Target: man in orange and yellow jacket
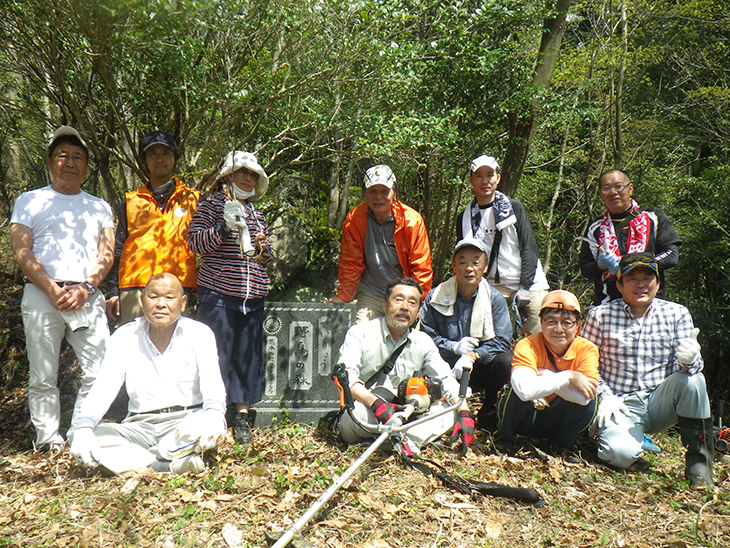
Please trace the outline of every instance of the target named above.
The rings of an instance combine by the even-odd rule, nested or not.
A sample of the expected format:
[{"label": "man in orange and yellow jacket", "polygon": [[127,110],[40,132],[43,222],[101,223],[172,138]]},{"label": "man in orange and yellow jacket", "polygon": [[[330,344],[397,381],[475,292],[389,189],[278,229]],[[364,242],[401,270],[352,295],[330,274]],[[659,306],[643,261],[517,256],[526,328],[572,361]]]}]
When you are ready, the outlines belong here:
[{"label": "man in orange and yellow jacket", "polygon": [[197,280],[196,257],[189,249],[186,239],[188,226],[196,209],[200,195],[199,191],[188,188],[182,181],[172,175],[178,156],[178,150],[174,137],[163,131],[153,131],[144,135],[140,145],[140,155],[144,160],[149,176],[149,181],[141,187],[125,194],[122,213],[117,227],[114,264],[106,279],[111,295],[107,303],[107,313],[112,320],[120,320],[122,324],[129,322],[142,315],[140,297],[145,285],[151,276],[167,271],[180,279],[187,294],[195,291]]}]

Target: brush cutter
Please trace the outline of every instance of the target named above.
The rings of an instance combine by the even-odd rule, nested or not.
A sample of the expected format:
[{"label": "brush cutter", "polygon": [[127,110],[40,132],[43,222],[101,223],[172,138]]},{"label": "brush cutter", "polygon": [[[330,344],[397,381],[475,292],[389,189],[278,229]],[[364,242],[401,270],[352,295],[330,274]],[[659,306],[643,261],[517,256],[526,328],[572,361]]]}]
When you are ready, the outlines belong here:
[{"label": "brush cutter", "polygon": [[430,397],[427,402],[423,393],[409,394],[406,390],[404,410],[396,412],[386,424],[371,425],[360,420],[354,412],[354,402],[344,364],[339,364],[335,367],[334,374],[335,382],[340,387],[341,397],[341,402],[354,422],[367,431],[380,434],[359,458],[340,476],[333,483],[301,517],[286,531],[280,536],[272,548],[282,548],[288,545],[294,537],[320,510],[380,446],[394,435],[402,433],[415,426],[447,413],[455,411],[463,402],[466,398],[467,390],[471,369],[466,367],[460,383],[459,398],[455,403],[432,414],[410,422],[406,422],[413,413],[427,410],[430,406]]}]

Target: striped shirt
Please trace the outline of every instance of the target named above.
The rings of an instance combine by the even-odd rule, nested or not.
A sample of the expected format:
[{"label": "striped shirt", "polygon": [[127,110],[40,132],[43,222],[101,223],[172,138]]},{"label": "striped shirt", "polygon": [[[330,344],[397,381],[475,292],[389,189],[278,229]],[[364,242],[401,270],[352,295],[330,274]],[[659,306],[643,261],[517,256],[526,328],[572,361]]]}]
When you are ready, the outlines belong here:
[{"label": "striped shirt", "polygon": [[680,364],[676,357],[676,349],[682,339],[689,338],[693,327],[693,321],[687,308],[679,304],[655,298],[645,316],[637,320],[631,313],[630,308],[621,298],[592,309],[588,314],[582,333],[583,337],[595,343],[599,349],[599,368],[600,384],[597,391],[603,396],[614,394],[619,396],[643,390],[653,390],[675,371],[692,375],[702,370],[703,362],[701,355],[689,366]]},{"label": "striped shirt", "polygon": [[[223,193],[215,192],[200,202],[188,228],[187,241],[190,249],[201,257],[201,264],[198,274],[198,286],[209,289],[223,295],[246,299],[263,298],[268,294],[270,280],[264,267],[271,262],[272,252],[270,245],[266,251],[266,259],[263,265],[246,256],[241,256],[238,240],[238,228],[233,228],[229,233],[223,219],[223,212],[226,199]],[[255,209],[251,203],[244,203],[245,217],[252,245],[256,234],[263,232],[268,238],[269,234],[263,213]]]}]

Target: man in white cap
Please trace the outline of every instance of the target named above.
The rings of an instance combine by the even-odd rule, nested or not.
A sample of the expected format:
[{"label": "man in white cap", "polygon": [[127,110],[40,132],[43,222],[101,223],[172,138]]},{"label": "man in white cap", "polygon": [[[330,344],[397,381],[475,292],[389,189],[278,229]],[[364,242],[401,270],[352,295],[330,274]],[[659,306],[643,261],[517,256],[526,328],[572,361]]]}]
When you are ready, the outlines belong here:
[{"label": "man in white cap", "polygon": [[[118,329],[110,338],[98,378],[80,410],[78,423],[70,447],[71,454],[85,465],[92,467],[100,464],[116,474],[147,467],[157,472],[200,473],[206,468],[201,455],[205,450],[214,448],[225,434],[225,391],[219,368],[214,335],[205,324],[181,316],[187,300],[180,282],[173,274],[164,273],[151,277],[142,294],[143,317]],[[120,423],[101,423],[101,419],[124,384],[129,395],[128,416]]]},{"label": "man in white cap", "polygon": [[105,277],[113,261],[114,226],[110,207],[106,202],[88,194],[80,188],[88,169],[88,148],[78,132],[70,126],[63,126],[55,131],[49,143],[46,162],[52,178],[49,186],[23,193],[17,198],[12,212],[10,230],[14,259],[24,274],[26,282],[21,303],[30,371],[28,397],[31,419],[36,431],[35,447],[42,452],[59,450],[64,441],[60,433],[60,402],[57,382],[61,342],[65,338],[75,351],[83,375],[71,423],[73,429],[79,407],[91,387],[102,359],[109,334],[105,312],[105,300],[98,287]]},{"label": "man in white cap", "polygon": [[512,356],[510,351],[511,347],[512,328],[508,308],[505,300],[499,292],[492,290],[483,275],[487,265],[486,249],[483,240],[463,239],[456,244],[452,257],[453,276],[433,289],[424,301],[421,313],[421,329],[432,338],[439,350],[441,357],[451,366],[456,378],[460,379],[465,365],[473,366],[469,386],[476,392],[483,392],[482,405],[477,418],[480,428],[492,429],[497,423],[495,406],[497,393],[509,380]]},{"label": "man in white cap", "polygon": [[487,277],[491,286],[500,292],[510,304],[514,302],[519,310],[526,314],[525,333],[529,335],[540,331],[539,311],[541,303],[549,288],[546,278],[539,260],[537,244],[524,207],[520,201],[509,197],[497,190],[501,177],[496,159],[483,154],[470,163],[470,182],[475,193],[474,201],[457,217],[457,239],[472,238],[483,240],[488,251]]},{"label": "man in white cap", "polygon": [[337,295],[326,302],[345,303],[357,299],[357,322],[361,323],[383,316],[383,303],[386,285],[393,279],[405,276],[415,279],[421,288],[424,297],[431,288],[432,273],[429,239],[423,219],[419,213],[396,199],[396,178],[388,165],[376,165],[366,170],[364,182],[364,202],[349,212],[343,224],[341,243],[341,254],[338,267],[338,282]]},{"label": "man in white cap", "polygon": [[107,278],[111,296],[106,308],[111,319],[126,323],[133,320],[142,314],[140,298],[145,283],[151,276],[163,272],[170,272],[179,278],[189,295],[195,290],[197,281],[196,258],[186,242],[187,229],[198,204],[200,193],[186,186],[180,179],[172,176],[179,154],[175,140],[170,134],[163,131],[153,131],[144,135],[139,147],[149,179],[141,188],[126,193],[117,227],[114,264]]}]

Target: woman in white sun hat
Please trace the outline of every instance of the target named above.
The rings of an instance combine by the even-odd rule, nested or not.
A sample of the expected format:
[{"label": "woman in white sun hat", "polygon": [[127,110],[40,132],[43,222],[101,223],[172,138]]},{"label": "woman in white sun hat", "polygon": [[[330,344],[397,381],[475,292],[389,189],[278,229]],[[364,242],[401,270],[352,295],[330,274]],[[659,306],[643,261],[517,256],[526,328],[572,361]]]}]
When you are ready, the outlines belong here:
[{"label": "woman in white sun hat", "polygon": [[198,306],[197,319],[210,327],[216,336],[221,371],[227,394],[227,404],[235,404],[236,412],[232,425],[236,442],[242,444],[250,443],[253,413],[249,413],[249,407],[262,399],[263,336],[264,302],[269,289],[270,281],[265,268],[272,260],[272,250],[268,240],[268,231],[264,214],[252,205],[266,193],[269,179],[253,154],[241,151],[231,151],[226,156],[209,196],[200,203],[189,226],[187,238],[190,249],[200,255],[201,263],[198,275]]}]

